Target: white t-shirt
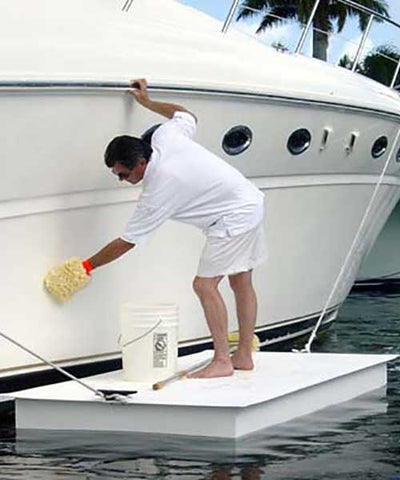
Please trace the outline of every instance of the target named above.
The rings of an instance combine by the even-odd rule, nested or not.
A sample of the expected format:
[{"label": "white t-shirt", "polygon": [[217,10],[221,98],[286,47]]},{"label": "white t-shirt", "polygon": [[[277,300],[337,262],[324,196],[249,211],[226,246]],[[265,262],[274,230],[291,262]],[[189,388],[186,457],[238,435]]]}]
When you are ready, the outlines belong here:
[{"label": "white t-shirt", "polygon": [[192,140],[196,129],[196,122],[193,116],[186,112],[176,112],[172,118],[159,127],[153,135],[151,143],[153,150],[143,178],[143,189],[136,208],[126,227],[125,233],[120,237],[129,243],[140,244],[145,242],[157,228],[169,219],[191,224],[202,229],[207,236],[220,237],[236,236],[253,228],[260,222],[263,216],[263,194],[236,169],[223,160]]}]

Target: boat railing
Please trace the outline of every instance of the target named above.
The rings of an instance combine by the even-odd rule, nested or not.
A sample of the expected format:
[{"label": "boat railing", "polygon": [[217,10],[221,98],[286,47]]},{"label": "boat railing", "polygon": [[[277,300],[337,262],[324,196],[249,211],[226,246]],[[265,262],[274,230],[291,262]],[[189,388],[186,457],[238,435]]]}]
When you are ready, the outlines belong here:
[{"label": "boat railing", "polygon": [[[368,16],[368,21],[365,29],[362,34],[359,42],[357,46],[356,53],[351,63],[351,71],[358,72],[360,61],[364,52],[367,41],[373,25],[376,21],[394,26],[400,35],[400,24],[388,17],[365,6],[359,4],[352,0],[336,0],[336,1],[359,11]],[[315,0],[312,10],[306,24],[302,24],[302,29],[300,37],[293,52],[299,54],[303,53],[303,48],[306,40],[311,30],[324,34],[328,36],[334,36],[331,32],[324,31],[313,26],[314,20],[321,2],[321,0]],[[233,0],[228,13],[223,24],[222,32],[226,33],[231,25],[235,15],[239,8],[250,11],[254,14],[261,14],[275,18],[284,22],[285,18],[279,16],[265,10],[252,8],[245,5],[239,0]],[[399,90],[400,88],[400,77],[397,82],[400,72],[400,53],[397,59],[387,55],[376,49],[376,55],[384,58],[396,64],[393,75],[390,81],[390,87]]]},{"label": "boat railing", "polygon": [[38,90],[42,91],[47,90],[51,91],[54,90],[107,90],[111,91],[120,90],[125,91],[132,85],[128,82],[110,81],[103,81],[89,80],[85,81],[73,80],[68,81],[66,80],[39,80],[0,80],[0,90]]},{"label": "boat railing", "polygon": [[122,7],[122,11],[127,12],[128,12],[131,6],[132,6],[133,0],[125,0],[123,5]]},{"label": "boat railing", "polygon": [[[35,90],[74,90],[78,89],[85,90],[91,89],[100,90],[126,90],[131,85],[127,82],[86,80],[88,81],[73,80],[69,81],[45,80],[9,80],[1,79],[0,84],[0,90],[19,90],[24,89]],[[359,4],[352,0],[335,0],[335,1],[351,7],[369,16],[366,27],[359,41],[356,45],[356,54],[346,67],[357,73],[362,73],[359,67],[373,23],[377,22],[389,24],[396,28],[396,32],[400,34],[400,24],[388,17]],[[307,22],[302,25],[300,37],[293,49],[294,54],[303,54],[306,40],[311,30],[332,37],[339,36],[315,27],[313,22],[322,0],[315,0],[314,4]],[[239,8],[250,11],[254,14],[261,14],[286,22],[285,18],[279,16],[268,10],[251,8],[243,4],[243,0],[232,0],[222,28],[222,33],[227,33],[233,22]],[[388,55],[383,51],[376,50],[376,55],[385,59],[395,64],[393,76],[386,84],[400,92],[400,52],[393,57]],[[130,11],[134,0],[121,0],[121,10],[126,13]],[[280,49],[284,51],[290,50],[284,46]],[[279,45],[274,45],[279,50]],[[351,39],[346,40],[354,43]]]}]

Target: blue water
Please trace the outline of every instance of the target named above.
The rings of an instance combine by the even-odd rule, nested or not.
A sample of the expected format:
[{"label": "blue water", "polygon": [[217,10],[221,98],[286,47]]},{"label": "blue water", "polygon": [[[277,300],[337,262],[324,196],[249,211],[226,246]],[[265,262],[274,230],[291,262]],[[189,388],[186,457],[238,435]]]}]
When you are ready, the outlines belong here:
[{"label": "blue water", "polygon": [[[22,479],[43,480],[143,479],[222,480],[232,479],[243,480],[317,480],[324,479],[359,480],[400,479],[400,361],[396,360],[389,365],[387,395],[372,394],[262,432],[238,442],[204,439],[200,440],[180,437],[161,437],[154,435],[108,434],[46,432],[25,434],[16,439],[9,421],[11,417],[3,412],[0,422],[0,480]],[[353,353],[400,353],[399,337],[400,331],[400,294],[374,294],[358,293],[350,296],[341,310],[334,328],[315,347],[314,351]]]}]

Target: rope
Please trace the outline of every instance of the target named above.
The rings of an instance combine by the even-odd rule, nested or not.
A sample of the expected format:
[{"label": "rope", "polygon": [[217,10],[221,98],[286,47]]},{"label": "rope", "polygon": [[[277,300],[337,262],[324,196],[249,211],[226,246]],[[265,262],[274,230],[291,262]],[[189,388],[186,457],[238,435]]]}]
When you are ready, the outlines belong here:
[{"label": "rope", "polygon": [[311,334],[308,341],[304,347],[300,352],[311,353],[311,346],[316,336],[316,334],[325,315],[329,305],[334,295],[346,269],[350,259],[353,253],[361,235],[361,232],[364,227],[366,220],[369,215],[375,200],[378,191],[382,183],[399,138],[400,136],[400,127],[399,129],[394,142],[378,181],[375,187],[364,215],[352,243],[344,262],[331,290],[325,305]]},{"label": "rope", "polygon": [[[31,355],[38,359],[52,368],[56,370],[64,376],[71,380],[76,382],[96,395],[107,401],[116,401],[122,403],[128,403],[125,397],[116,393],[114,394],[105,394],[99,390],[96,389],[90,385],[71,374],[63,368],[58,366],[51,361],[34,352],[27,347],[0,331],[0,336]],[[133,339],[126,343],[120,346],[125,347],[143,338],[149,334],[153,331],[163,322],[161,318],[153,327],[142,335]],[[119,342],[121,337],[120,337],[118,341]]]},{"label": "rope", "polygon": [[376,278],[379,279],[383,279],[398,275],[400,274],[400,271],[395,271],[397,272],[393,272],[389,274],[387,274]]},{"label": "rope", "polygon": [[[374,277],[370,280],[381,280],[392,277],[392,276],[396,276],[400,274],[400,271],[395,271],[397,272],[391,272],[391,273],[376,277]],[[365,279],[368,280],[370,279]]]},{"label": "rope", "polygon": [[96,395],[106,400],[106,396],[100,391],[94,388],[85,382],[74,376],[64,369],[58,366],[52,362],[44,358],[10,337],[2,332],[0,332],[0,336],[12,343],[23,350],[59,372],[63,375],[76,382]]}]

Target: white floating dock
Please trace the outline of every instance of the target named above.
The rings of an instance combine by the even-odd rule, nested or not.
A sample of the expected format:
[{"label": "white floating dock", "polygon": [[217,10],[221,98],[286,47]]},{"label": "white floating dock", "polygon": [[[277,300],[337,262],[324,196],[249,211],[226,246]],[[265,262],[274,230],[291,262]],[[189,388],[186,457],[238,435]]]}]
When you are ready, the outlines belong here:
[{"label": "white floating dock", "polygon": [[[139,432],[229,438],[237,438],[254,432],[313,412],[332,405],[344,402],[386,385],[386,363],[398,357],[394,355],[365,355],[312,353],[308,354],[259,352],[254,355],[256,369],[250,372],[237,372],[231,377],[212,379],[188,379],[180,380],[158,391],[153,391],[150,384],[124,382],[122,370],[88,378],[86,382],[98,389],[115,389],[138,390],[136,394],[131,395],[127,404],[105,402],[80,385],[72,381],[26,390],[12,394],[16,400],[16,429],[71,430]],[[179,369],[185,369],[211,356],[210,351],[179,358]]]}]

